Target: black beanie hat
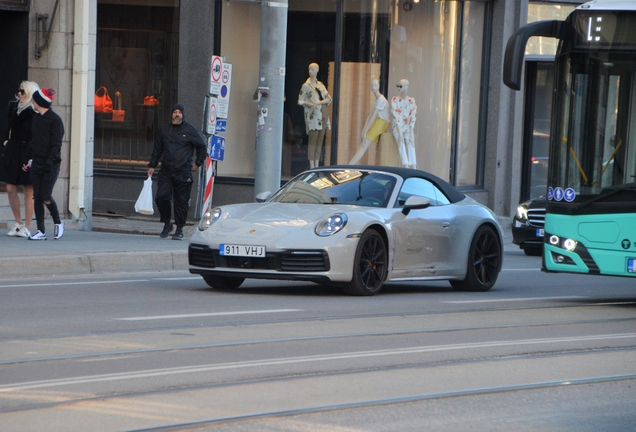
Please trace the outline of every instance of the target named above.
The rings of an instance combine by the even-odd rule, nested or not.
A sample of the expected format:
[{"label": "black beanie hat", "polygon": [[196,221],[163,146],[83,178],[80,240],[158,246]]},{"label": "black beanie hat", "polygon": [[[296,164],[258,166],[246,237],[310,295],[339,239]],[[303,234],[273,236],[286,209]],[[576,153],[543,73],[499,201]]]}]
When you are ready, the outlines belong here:
[{"label": "black beanie hat", "polygon": [[54,89],[50,88],[43,88],[38,90],[34,93],[32,97],[35,102],[41,107],[46,108],[50,108],[52,104],[53,97],[56,93]]},{"label": "black beanie hat", "polygon": [[177,103],[172,107],[171,111],[171,115],[175,110],[180,110],[182,114],[183,118],[183,121],[185,121],[186,116],[185,107],[183,104]]}]

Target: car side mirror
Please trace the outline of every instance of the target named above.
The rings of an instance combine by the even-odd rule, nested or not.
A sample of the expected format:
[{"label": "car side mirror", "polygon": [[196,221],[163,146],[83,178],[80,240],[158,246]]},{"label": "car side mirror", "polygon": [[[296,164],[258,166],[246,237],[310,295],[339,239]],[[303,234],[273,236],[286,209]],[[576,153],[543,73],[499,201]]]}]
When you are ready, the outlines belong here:
[{"label": "car side mirror", "polygon": [[403,215],[408,215],[411,210],[424,209],[430,206],[430,199],[419,196],[410,196],[406,201],[402,210]]},{"label": "car side mirror", "polygon": [[273,194],[269,191],[264,191],[266,192],[262,192],[256,195],[255,200],[260,203],[264,202]]}]

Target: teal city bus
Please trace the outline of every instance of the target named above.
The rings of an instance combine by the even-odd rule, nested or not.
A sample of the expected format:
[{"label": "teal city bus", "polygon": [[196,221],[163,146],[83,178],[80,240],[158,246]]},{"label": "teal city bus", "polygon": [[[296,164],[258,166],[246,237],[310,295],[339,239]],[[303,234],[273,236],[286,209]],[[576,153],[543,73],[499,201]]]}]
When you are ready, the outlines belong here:
[{"label": "teal city bus", "polygon": [[559,40],[557,52],[548,168],[546,216],[543,237],[543,270],[549,272],[563,272],[615,276],[636,277],[636,1],[620,0],[597,0],[580,5],[563,21],[542,21],[529,24],[519,29],[508,41],[504,65],[504,84],[519,91],[526,41],[533,36],[555,37]]}]

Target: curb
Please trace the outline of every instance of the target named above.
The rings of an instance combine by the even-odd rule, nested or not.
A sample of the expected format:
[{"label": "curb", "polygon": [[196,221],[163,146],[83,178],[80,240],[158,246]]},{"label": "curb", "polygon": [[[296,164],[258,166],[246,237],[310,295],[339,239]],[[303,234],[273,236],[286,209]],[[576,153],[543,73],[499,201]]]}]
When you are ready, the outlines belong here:
[{"label": "curb", "polygon": [[[188,270],[188,251],[178,252],[170,252],[160,251],[152,252],[144,251],[142,252],[123,252],[97,253],[73,255],[58,255],[51,257],[37,257],[38,265],[29,269],[29,276],[68,275],[75,275],[116,272]],[[24,275],[24,257],[8,258],[0,260],[0,273],[5,277],[18,277]]]}]

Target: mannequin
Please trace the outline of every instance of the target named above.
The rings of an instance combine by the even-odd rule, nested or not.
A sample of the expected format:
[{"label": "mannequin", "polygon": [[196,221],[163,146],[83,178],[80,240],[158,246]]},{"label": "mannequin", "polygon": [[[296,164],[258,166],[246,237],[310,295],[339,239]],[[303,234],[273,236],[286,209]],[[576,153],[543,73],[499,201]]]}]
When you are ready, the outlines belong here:
[{"label": "mannequin", "polygon": [[328,105],[332,103],[332,99],[323,83],[316,79],[319,68],[318,63],[311,63],[308,68],[309,76],[306,82],[302,85],[299,96],[298,104],[304,107],[304,112],[306,131],[309,137],[308,142],[308,157],[310,168],[318,167],[323,143],[326,131],[330,129],[330,122],[328,114]]},{"label": "mannequin", "polygon": [[397,144],[402,166],[410,168],[416,168],[416,159],[414,137],[414,128],[416,117],[417,107],[415,103],[415,99],[407,96],[409,81],[402,78],[397,86],[399,90],[399,96],[393,96],[391,103],[391,110],[393,117],[392,131]]},{"label": "mannequin", "polygon": [[389,104],[387,100],[379,91],[379,80],[372,75],[371,82],[371,90],[376,99],[375,105],[366,122],[361,135],[361,146],[348,164],[354,164],[358,163],[368,149],[371,144],[377,143],[381,134],[387,131],[390,125],[391,115]]}]

